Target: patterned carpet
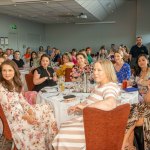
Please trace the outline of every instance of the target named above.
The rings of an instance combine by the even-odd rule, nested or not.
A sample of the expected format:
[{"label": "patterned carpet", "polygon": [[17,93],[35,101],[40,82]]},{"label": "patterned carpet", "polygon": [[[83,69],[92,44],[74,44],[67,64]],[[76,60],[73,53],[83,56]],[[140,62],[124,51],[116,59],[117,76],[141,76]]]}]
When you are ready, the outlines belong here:
[{"label": "patterned carpet", "polygon": [[0,150],[7,150],[11,150],[11,146],[12,142],[10,141],[6,141],[4,145],[4,148],[2,149],[2,142],[4,138],[4,137],[0,135]]}]

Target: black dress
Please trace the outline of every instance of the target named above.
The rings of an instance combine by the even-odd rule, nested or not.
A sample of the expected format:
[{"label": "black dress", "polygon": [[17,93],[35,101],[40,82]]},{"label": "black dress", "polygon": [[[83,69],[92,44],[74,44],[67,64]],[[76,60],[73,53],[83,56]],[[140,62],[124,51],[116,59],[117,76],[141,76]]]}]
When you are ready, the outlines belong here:
[{"label": "black dress", "polygon": [[[56,84],[55,80],[54,82],[53,79],[52,80],[54,71],[52,68],[48,67],[46,72],[46,68],[45,70],[42,66],[39,67],[36,69],[38,73],[39,75],[40,73],[40,78],[45,77],[49,77],[47,80],[40,84],[36,85],[35,86],[33,89],[33,91],[37,91],[37,92],[41,90],[43,88],[47,86],[55,86]],[[48,75],[47,70],[49,72],[50,76]]]}]

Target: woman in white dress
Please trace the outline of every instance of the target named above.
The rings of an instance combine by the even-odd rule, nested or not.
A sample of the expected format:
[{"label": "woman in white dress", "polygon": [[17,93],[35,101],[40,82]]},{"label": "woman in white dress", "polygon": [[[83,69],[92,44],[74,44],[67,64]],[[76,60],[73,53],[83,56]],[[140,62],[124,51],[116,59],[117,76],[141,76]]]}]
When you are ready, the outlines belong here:
[{"label": "woman in white dress", "polygon": [[3,62],[0,69],[0,103],[3,109],[5,115],[12,134],[13,139],[18,150],[50,150],[51,146],[51,143],[54,137],[57,132],[57,128],[53,113],[49,105],[39,105],[31,106],[25,99],[22,94],[22,84],[20,78],[20,74],[17,65],[12,61],[8,60],[4,62]]}]

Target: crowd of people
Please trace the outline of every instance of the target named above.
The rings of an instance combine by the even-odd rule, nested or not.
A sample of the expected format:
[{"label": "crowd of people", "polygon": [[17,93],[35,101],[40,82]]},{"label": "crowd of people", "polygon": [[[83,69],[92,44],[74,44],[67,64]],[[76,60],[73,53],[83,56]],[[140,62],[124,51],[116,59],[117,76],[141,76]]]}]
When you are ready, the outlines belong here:
[{"label": "crowd of people", "polygon": [[[75,118],[70,121],[63,123],[58,133],[58,131],[52,108],[48,104],[42,105],[36,104],[33,106],[28,103],[23,93],[23,84],[20,77],[20,73],[18,68],[24,68],[25,65],[28,64],[33,75],[33,80],[34,86],[33,90],[38,92],[43,88],[47,86],[55,86],[59,77],[64,76],[66,68],[71,68],[70,77],[71,81],[82,80],[84,73],[90,73],[96,84],[93,90],[87,98],[81,103],[71,107],[67,110],[69,114],[75,113],[77,111],[81,111],[86,107],[92,107],[108,111],[116,108],[118,104],[117,99],[120,93],[119,83],[126,81],[128,86],[138,87],[141,98],[137,104],[132,104],[122,147],[122,150],[133,148],[134,130],[137,126],[142,126],[144,134],[144,150],[149,150],[150,146],[150,124],[149,126],[150,118],[150,73],[148,53],[146,46],[142,45],[142,37],[136,37],[136,43],[129,52],[128,47],[121,45],[116,49],[113,43],[109,52],[106,50],[105,46],[101,46],[99,51],[95,55],[90,47],[78,51],[74,49],[70,52],[61,53],[59,49],[48,46],[45,51],[41,45],[38,52],[34,51],[27,47],[26,53],[21,58],[20,51],[14,51],[11,49],[7,49],[5,53],[0,49],[0,103],[6,116],[14,141],[18,149],[25,150],[50,150],[53,142],[53,148],[57,150],[61,150],[61,146],[69,150],[72,150],[68,145],[62,144],[71,141],[72,136],[77,135],[83,142],[82,146],[78,149],[86,148],[84,135],[83,128],[83,116]],[[73,132],[71,131],[76,124],[80,125],[80,129]],[[62,138],[61,134],[65,132],[66,129],[69,134],[65,133],[67,138]]]}]

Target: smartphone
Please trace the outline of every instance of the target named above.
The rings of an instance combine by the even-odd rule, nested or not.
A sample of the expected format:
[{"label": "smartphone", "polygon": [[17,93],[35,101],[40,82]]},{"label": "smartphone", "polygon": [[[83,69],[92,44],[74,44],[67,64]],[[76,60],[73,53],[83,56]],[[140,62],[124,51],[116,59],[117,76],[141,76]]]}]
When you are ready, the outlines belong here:
[{"label": "smartphone", "polygon": [[62,97],[65,99],[75,98],[77,96],[73,95],[67,95]]}]

